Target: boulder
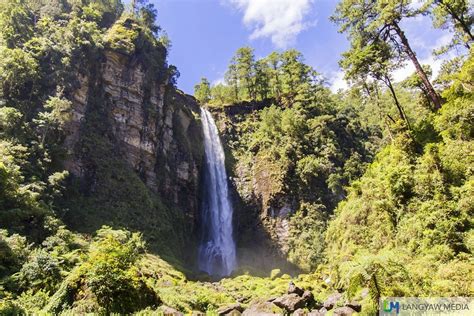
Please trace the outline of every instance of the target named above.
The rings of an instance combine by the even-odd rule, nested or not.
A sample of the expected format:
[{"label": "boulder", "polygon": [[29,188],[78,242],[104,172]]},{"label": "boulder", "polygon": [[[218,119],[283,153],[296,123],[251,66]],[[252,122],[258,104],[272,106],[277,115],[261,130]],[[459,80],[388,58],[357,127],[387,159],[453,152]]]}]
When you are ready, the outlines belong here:
[{"label": "boulder", "polygon": [[337,292],[329,296],[323,304],[323,307],[327,309],[328,310],[333,309],[336,304],[342,297],[342,294]]},{"label": "boulder", "polygon": [[306,315],[309,316],[324,316],[326,312],[322,312],[317,310],[314,310],[310,312]]},{"label": "boulder", "polygon": [[237,314],[235,312],[237,312],[239,316],[244,310],[244,308],[238,303],[235,304],[227,305],[219,308],[216,313],[220,316],[225,315],[231,315],[231,313],[234,312],[232,315],[233,315]]},{"label": "boulder", "polygon": [[287,293],[290,294],[297,294],[298,296],[302,296],[304,292],[304,290],[298,287],[291,281],[290,280],[289,287]]},{"label": "boulder", "polygon": [[286,311],[291,313],[300,308],[304,308],[306,304],[306,302],[304,298],[294,293],[290,294],[287,294],[280,297],[274,300],[273,303],[274,304],[279,307],[286,310]]},{"label": "boulder", "polygon": [[346,306],[353,309],[353,310],[357,312],[361,312],[362,307],[360,303],[353,301],[351,301],[345,304],[345,306]]},{"label": "boulder", "polygon": [[297,309],[293,314],[293,316],[306,316],[307,314],[304,310],[300,308],[301,309]]},{"label": "boulder", "polygon": [[159,308],[160,313],[161,311],[164,316],[182,316],[184,315],[180,312],[170,307],[163,305]]},{"label": "boulder", "polygon": [[347,306],[343,306],[345,307],[341,307],[334,309],[333,315],[336,316],[349,316],[351,315],[356,311],[351,308]]},{"label": "boulder", "polygon": [[242,315],[245,316],[252,316],[256,315],[263,316],[270,316],[283,314],[283,311],[272,303],[262,299],[258,299],[256,300],[255,300],[250,303],[248,308],[244,311]]},{"label": "boulder", "polygon": [[306,304],[306,305],[311,306],[315,303],[314,297],[311,291],[307,290],[302,294],[302,298],[305,300]]}]

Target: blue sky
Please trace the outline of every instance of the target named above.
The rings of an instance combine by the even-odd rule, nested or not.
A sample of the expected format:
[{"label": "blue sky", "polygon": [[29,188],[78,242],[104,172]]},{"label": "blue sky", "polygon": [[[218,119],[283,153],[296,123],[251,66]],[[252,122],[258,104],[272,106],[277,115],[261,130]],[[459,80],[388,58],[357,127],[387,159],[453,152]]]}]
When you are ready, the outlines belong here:
[{"label": "blue sky", "polygon": [[[344,87],[343,75],[338,66],[341,53],[349,47],[345,35],[337,33],[337,26],[328,20],[334,11],[337,1],[333,0],[151,0],[158,11],[157,23],[166,31],[172,43],[168,62],[177,66],[181,74],[177,87],[192,95],[194,85],[203,77],[207,77],[211,83],[222,80],[228,64],[236,50],[243,46],[252,46],[255,50],[256,57],[263,57],[275,50],[281,51],[288,48],[295,48],[303,53],[306,63],[325,75],[330,85],[335,89]],[[433,30],[429,18],[421,17],[407,21],[403,25],[408,37],[422,62],[432,64],[436,72],[442,62],[431,56],[432,49],[449,40],[450,34],[445,31]],[[413,68],[409,65],[396,72],[395,77],[401,79],[412,72]]]}]

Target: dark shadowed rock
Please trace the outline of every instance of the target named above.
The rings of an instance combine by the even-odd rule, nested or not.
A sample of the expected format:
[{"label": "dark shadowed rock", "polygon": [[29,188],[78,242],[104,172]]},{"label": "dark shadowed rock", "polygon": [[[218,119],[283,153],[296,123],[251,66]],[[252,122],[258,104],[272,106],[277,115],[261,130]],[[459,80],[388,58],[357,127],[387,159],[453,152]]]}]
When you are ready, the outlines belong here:
[{"label": "dark shadowed rock", "polygon": [[356,311],[351,308],[347,306],[343,306],[345,307],[340,307],[335,309],[333,315],[338,316],[349,316],[351,315]]},{"label": "dark shadowed rock", "polygon": [[305,301],[307,306],[312,306],[315,302],[314,297],[311,291],[307,290],[302,294],[302,297]]},{"label": "dark shadowed rock", "polygon": [[328,310],[332,309],[341,298],[342,296],[342,294],[337,292],[329,296],[323,304],[324,308],[325,308]]},{"label": "dark shadowed rock", "polygon": [[302,296],[304,292],[304,290],[298,287],[291,281],[290,280],[289,287],[287,293],[290,294],[297,294],[298,296]]},{"label": "dark shadowed rock", "polygon": [[273,301],[273,305],[274,304],[279,307],[284,309],[289,312],[293,312],[298,309],[301,308],[305,307],[306,303],[306,301],[300,296],[294,293],[290,294],[287,294],[280,297]]},{"label": "dark shadowed rock", "polygon": [[[237,303],[235,304],[224,306],[218,309],[217,312],[219,316],[224,315],[235,315],[237,312],[239,316],[244,310],[244,308],[239,304]],[[231,313],[234,312],[233,314]]]},{"label": "dark shadowed rock", "polygon": [[360,303],[353,301],[349,302],[344,305],[346,306],[353,309],[353,310],[357,312],[361,312],[362,307]]}]

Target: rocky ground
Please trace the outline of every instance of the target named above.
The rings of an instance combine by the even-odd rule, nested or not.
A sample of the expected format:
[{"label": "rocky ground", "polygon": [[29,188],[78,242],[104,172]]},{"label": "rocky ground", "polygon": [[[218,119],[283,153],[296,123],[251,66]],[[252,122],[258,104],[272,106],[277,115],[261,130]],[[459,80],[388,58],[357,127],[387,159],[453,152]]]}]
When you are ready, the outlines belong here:
[{"label": "rocky ground", "polygon": [[[362,309],[361,304],[355,301],[345,301],[342,293],[336,292],[332,294],[323,301],[318,301],[313,295],[311,291],[299,287],[290,280],[287,293],[280,296],[267,299],[258,298],[251,301],[247,304],[236,303],[222,306],[214,313],[220,316],[227,315],[231,316],[242,315],[248,316],[257,315],[269,316],[274,315],[315,316],[322,316],[330,313],[330,315],[346,316],[359,313]],[[168,306],[161,306],[158,311],[167,316],[179,316],[184,314]],[[198,312],[193,312],[192,315],[205,315],[204,313]]]}]

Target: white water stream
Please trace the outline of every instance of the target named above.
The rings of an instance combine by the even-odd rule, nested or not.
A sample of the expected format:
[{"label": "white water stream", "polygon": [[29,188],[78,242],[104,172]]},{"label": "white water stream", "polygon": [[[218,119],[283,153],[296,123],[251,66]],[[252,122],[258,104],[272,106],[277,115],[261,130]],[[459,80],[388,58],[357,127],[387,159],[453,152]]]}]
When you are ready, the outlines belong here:
[{"label": "white water stream", "polygon": [[199,268],[211,275],[220,277],[230,275],[236,266],[236,249],[233,237],[233,226],[232,222],[233,214],[233,209],[229,196],[224,152],[215,122],[209,111],[203,108],[201,108],[201,115],[204,134],[205,155],[204,178],[204,190],[202,210],[202,238],[199,250]]}]

